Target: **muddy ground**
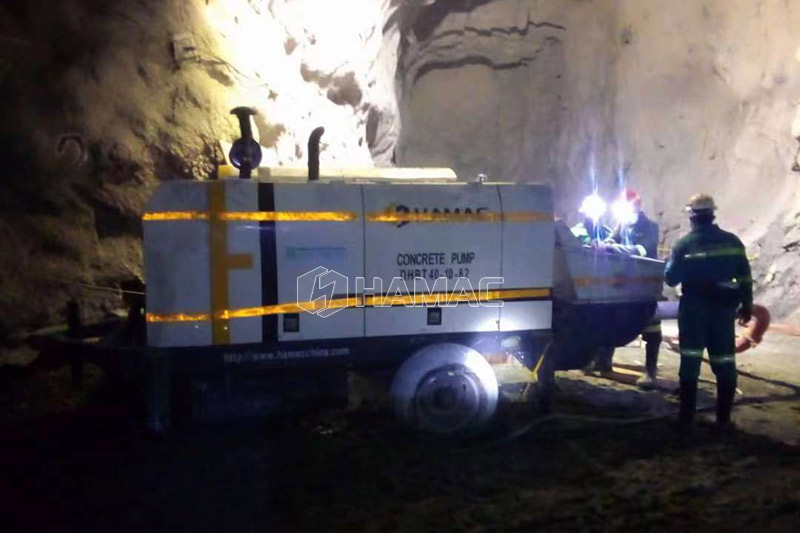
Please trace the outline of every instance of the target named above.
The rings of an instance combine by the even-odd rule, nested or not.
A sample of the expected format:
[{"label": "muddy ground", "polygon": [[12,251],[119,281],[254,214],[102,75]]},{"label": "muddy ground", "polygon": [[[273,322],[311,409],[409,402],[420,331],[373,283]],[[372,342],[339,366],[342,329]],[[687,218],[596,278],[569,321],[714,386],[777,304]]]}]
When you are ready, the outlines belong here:
[{"label": "muddy ground", "polygon": [[[739,358],[743,373],[736,416],[740,429],[731,435],[719,436],[710,424],[701,422],[692,437],[677,435],[669,423],[677,401],[670,391],[679,359],[665,347],[661,357],[662,391],[642,392],[622,382],[633,377],[644,354],[637,345],[618,350],[615,380],[573,372],[560,375],[554,418],[542,419],[531,404],[521,402],[525,373],[515,368],[499,369],[505,395],[495,425],[480,439],[467,442],[438,442],[410,435],[392,419],[379,397],[354,381],[357,398],[348,409],[315,410],[294,415],[209,424],[180,424],[164,439],[151,438],[142,430],[135,392],[89,372],[84,393],[71,392],[68,369],[42,377],[16,390],[13,404],[5,390],[3,409],[3,441],[0,462],[4,531],[147,531],[170,530],[219,531],[617,531],[626,530],[797,531],[800,524],[800,450],[795,445],[799,433],[798,366],[791,357],[800,344],[793,338],[772,335],[758,350]],[[714,377],[705,368],[701,406],[711,405]],[[63,398],[46,412],[43,407],[55,397]]]}]

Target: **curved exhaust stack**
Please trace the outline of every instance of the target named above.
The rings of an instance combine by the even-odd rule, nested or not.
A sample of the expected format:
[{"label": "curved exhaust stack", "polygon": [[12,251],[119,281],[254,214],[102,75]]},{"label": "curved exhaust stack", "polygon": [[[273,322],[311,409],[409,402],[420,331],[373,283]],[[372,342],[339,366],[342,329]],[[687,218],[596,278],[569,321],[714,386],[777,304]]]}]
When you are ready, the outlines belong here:
[{"label": "curved exhaust stack", "polygon": [[316,127],[309,136],[308,145],[308,181],[319,181],[319,147],[320,139],[325,131],[324,127]]}]

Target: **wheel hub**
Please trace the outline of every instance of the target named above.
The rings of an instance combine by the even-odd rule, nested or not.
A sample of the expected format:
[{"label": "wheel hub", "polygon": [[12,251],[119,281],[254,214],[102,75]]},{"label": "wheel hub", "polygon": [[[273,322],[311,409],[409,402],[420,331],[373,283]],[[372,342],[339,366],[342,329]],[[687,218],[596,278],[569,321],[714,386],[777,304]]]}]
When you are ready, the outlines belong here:
[{"label": "wheel hub", "polygon": [[424,379],[420,382],[415,399],[415,404],[419,427],[438,433],[448,433],[467,426],[479,415],[482,401],[481,387],[478,377],[463,365],[454,365],[449,367],[439,368],[427,374]]}]

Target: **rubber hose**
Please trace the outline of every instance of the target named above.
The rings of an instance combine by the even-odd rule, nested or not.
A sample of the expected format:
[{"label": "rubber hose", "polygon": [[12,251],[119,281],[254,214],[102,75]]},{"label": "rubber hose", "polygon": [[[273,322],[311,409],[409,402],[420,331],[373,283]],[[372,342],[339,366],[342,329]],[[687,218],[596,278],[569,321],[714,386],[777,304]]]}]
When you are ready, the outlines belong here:
[{"label": "rubber hose", "polygon": [[741,353],[759,344],[762,340],[765,333],[769,328],[771,319],[769,311],[766,307],[759,305],[754,305],[753,307],[751,320],[747,324],[747,329],[743,335],[737,337],[736,346],[736,353]]}]

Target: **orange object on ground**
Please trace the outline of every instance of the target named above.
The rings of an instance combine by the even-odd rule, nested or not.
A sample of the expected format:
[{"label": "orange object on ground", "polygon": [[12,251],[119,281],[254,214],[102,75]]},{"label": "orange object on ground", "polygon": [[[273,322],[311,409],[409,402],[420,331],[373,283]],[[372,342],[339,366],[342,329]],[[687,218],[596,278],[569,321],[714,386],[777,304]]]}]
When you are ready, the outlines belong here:
[{"label": "orange object on ground", "polygon": [[[771,316],[767,308],[757,304],[753,306],[752,317],[743,335],[737,337],[736,342],[736,353],[741,353],[759,344],[762,340],[765,333],[770,327]],[[675,337],[664,335],[663,340],[675,351],[679,351],[679,337]],[[793,328],[776,324],[775,329],[790,334],[794,334],[800,336],[800,331],[793,332],[788,330]],[[800,330],[800,327],[794,329]],[[787,331],[783,331],[785,327]]]},{"label": "orange object on ground", "polygon": [[760,343],[763,338],[764,334],[768,329],[770,325],[770,314],[766,307],[759,305],[754,305],[751,319],[747,325],[747,329],[743,335],[737,337],[736,344],[736,353],[741,353]]}]

